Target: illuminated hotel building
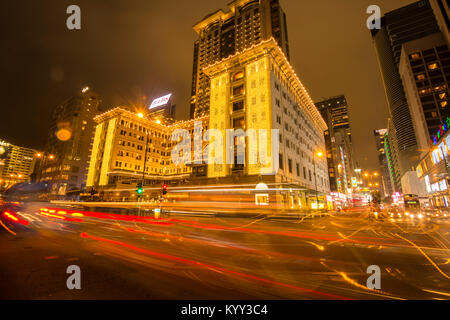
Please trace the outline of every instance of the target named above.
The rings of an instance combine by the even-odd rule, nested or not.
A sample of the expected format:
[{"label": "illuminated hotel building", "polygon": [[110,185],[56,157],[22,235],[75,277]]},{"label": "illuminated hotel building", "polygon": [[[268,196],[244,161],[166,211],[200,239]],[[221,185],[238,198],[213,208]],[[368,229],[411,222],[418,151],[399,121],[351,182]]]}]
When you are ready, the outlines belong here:
[{"label": "illuminated hotel building", "polygon": [[219,10],[210,14],[193,27],[199,38],[194,44],[194,51],[191,102],[191,119],[206,115],[209,111],[210,95],[210,87],[209,78],[203,73],[203,68],[263,41],[273,37],[289,60],[289,49],[286,16],[281,7],[278,0],[235,0],[228,4],[229,11],[225,12]]},{"label": "illuminated hotel building", "polygon": [[[271,157],[270,163],[258,163],[254,165],[247,161],[247,165],[243,167],[238,164],[208,164],[208,178],[216,178],[219,182],[236,181],[258,181],[279,186],[284,186],[283,190],[296,190],[282,193],[283,201],[293,208],[305,207],[311,204],[316,182],[318,191],[322,196],[330,191],[327,164],[325,157],[319,158],[315,155],[319,151],[325,154],[325,144],[323,132],[327,130],[327,126],[302,83],[274,38],[261,43],[213,64],[204,69],[204,73],[211,79],[211,89],[209,127],[221,131],[224,137],[228,129],[261,130],[279,129],[279,155],[272,153],[273,140],[266,145],[259,143],[258,148],[246,143],[245,156],[247,160],[263,148],[268,148],[263,152]],[[275,166],[279,162],[279,169]]]},{"label": "illuminated hotel building", "polygon": [[23,182],[28,182],[35,166],[36,160],[36,155],[37,151],[32,149],[14,145],[0,139],[0,186],[3,188],[8,187],[16,183]]},{"label": "illuminated hotel building", "polygon": [[100,102],[99,96],[87,87],[77,95],[69,99],[57,107],[54,111],[48,138],[45,148],[38,179],[43,182],[48,182],[52,184],[52,194],[65,195],[67,191],[79,189],[80,190],[84,189],[86,181],[87,171],[87,165],[90,153],[89,148],[92,142],[94,124],[93,117],[97,115]]},{"label": "illuminated hotel building", "polygon": [[[270,39],[209,66],[203,70],[211,80],[211,111],[209,116],[166,125],[151,120],[151,115],[142,117],[123,108],[116,108],[96,117],[97,124],[89,167],[87,186],[99,191],[102,198],[124,201],[136,200],[136,186],[144,180],[144,199],[156,199],[160,194],[162,184],[168,184],[172,190],[176,189],[175,195],[169,191],[170,197],[184,192],[185,199],[219,199],[244,199],[252,194],[247,189],[256,190],[259,185],[269,189],[263,203],[275,205],[277,209],[306,209],[316,206],[316,183],[319,208],[326,207],[325,195],[330,192],[326,159],[316,154],[326,152],[323,132],[327,127],[303,85],[274,39]],[[191,163],[173,164],[171,155],[178,142],[172,142],[171,137],[176,129],[186,129],[194,142],[196,133],[204,134],[201,145],[191,144]],[[249,134],[245,139],[236,130],[227,140],[227,131],[240,129],[247,134],[254,130],[260,134],[254,141]],[[272,129],[279,130],[279,135],[273,135],[279,142],[279,150],[273,150]],[[267,154],[267,161],[250,161],[253,155]],[[265,132],[268,139],[267,143],[262,143],[260,130]],[[220,192],[221,187],[227,190],[215,196],[209,191]],[[212,160],[221,154],[223,162]],[[204,160],[197,163],[199,151]],[[244,163],[236,162],[240,157],[245,159]]]},{"label": "illuminated hotel building", "polygon": [[[102,193],[103,198],[118,200],[131,200],[136,197],[135,189],[138,183],[143,182],[143,187],[149,190],[154,186],[155,191],[145,194],[147,199],[156,198],[159,194],[162,183],[175,184],[183,183],[192,176],[206,176],[206,166],[191,167],[187,163],[178,165],[172,162],[171,153],[174,145],[171,139],[173,132],[178,129],[186,129],[193,138],[194,130],[207,131],[208,122],[206,117],[188,121],[179,121],[168,125],[163,122],[153,119],[151,113],[147,116],[140,116],[136,113],[130,111],[125,107],[117,107],[95,117],[96,126],[89,164],[87,183],[87,189],[93,188]],[[195,122],[201,123],[200,127],[195,127]]]}]

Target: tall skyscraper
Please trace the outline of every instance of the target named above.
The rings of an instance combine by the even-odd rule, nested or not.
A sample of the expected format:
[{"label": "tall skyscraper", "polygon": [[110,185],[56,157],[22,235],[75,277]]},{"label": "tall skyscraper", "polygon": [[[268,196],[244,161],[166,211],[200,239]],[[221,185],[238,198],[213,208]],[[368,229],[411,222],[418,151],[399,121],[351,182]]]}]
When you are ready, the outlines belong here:
[{"label": "tall skyscraper", "polygon": [[328,127],[324,134],[327,148],[328,166],[330,182],[332,183],[331,190],[337,192],[346,193],[348,188],[352,188],[352,178],[355,176],[354,171],[356,168],[353,154],[352,137],[349,118],[347,98],[343,95],[339,95],[316,103],[316,107],[320,112]]},{"label": "tall skyscraper", "polygon": [[398,149],[396,143],[396,138],[395,129],[392,120],[388,118],[388,127],[384,137],[385,139],[384,144],[387,162],[389,170],[389,175],[393,192],[397,192],[402,191],[401,182],[401,176],[399,170],[399,160]]},{"label": "tall skyscraper", "polygon": [[286,16],[281,7],[278,0],[234,0],[228,6],[230,11],[226,12],[219,10],[207,16],[193,27],[199,38],[194,44],[194,54],[190,114],[192,119],[208,114],[210,103],[210,85],[208,77],[204,74],[203,69],[207,66],[226,58],[272,37],[273,37],[289,60],[289,49]]},{"label": "tall skyscraper", "polygon": [[399,66],[403,44],[439,32],[439,28],[436,21],[432,8],[428,0],[422,0],[390,12],[385,14],[381,21],[382,25],[380,30],[376,29],[372,30],[372,36],[376,50],[390,114],[395,132],[395,138],[399,153],[399,161],[397,170],[402,177],[406,172],[413,170],[419,159],[417,140],[409,108],[400,76],[399,71]]},{"label": "tall skyscraper", "polygon": [[71,189],[84,189],[86,182],[88,165],[92,140],[93,136],[94,122],[93,118],[98,112],[100,100],[97,94],[86,87],[80,93],[64,102],[54,110],[52,121],[45,149],[45,156],[41,164],[39,180],[52,183],[52,192],[58,194],[63,194]]},{"label": "tall skyscraper", "polygon": [[448,0],[430,0],[430,3],[432,7],[435,14],[436,19],[440,29],[448,45],[450,46],[450,1]]},{"label": "tall skyscraper", "polygon": [[416,134],[418,148],[421,154],[427,153],[430,147],[434,145],[438,141],[434,137],[441,128],[442,124],[445,124],[450,116],[450,104],[449,96],[450,92],[448,86],[450,83],[450,52],[448,46],[441,33],[439,32],[420,39],[403,44],[399,69]]},{"label": "tall skyscraper", "polygon": [[385,139],[386,139],[387,129],[381,129],[379,130],[375,130],[374,133],[375,140],[378,156],[378,161],[381,174],[382,185],[382,189],[385,197],[393,194],[393,190],[390,177],[389,168],[388,162],[386,154]]}]

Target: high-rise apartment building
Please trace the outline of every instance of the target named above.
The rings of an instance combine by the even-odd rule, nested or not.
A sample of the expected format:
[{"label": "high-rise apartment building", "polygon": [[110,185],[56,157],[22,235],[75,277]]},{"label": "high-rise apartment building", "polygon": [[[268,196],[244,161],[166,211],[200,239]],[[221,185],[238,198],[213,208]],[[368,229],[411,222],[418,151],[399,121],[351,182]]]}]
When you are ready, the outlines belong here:
[{"label": "high-rise apartment building", "polygon": [[417,140],[411,115],[399,71],[399,67],[402,50],[402,45],[408,42],[419,39],[438,32],[439,30],[432,8],[428,0],[423,0],[395,10],[385,14],[381,21],[381,29],[376,29],[372,30],[372,36],[375,46],[390,114],[392,120],[392,124],[395,129],[395,134],[392,138],[396,140],[396,144],[398,149],[399,161],[397,170],[402,177],[406,172],[414,170],[415,166],[419,159]]},{"label": "high-rise apartment building", "polygon": [[37,151],[33,149],[18,146],[2,140],[0,140],[0,187],[3,189],[20,182],[28,182],[36,164],[36,159]]},{"label": "high-rise apartment building", "polygon": [[316,103],[316,107],[320,112],[328,127],[324,134],[327,148],[327,152],[329,176],[331,184],[331,190],[335,192],[346,193],[353,185],[352,180],[355,176],[355,171],[356,167],[353,152],[352,137],[350,125],[347,98],[343,95],[339,95]]},{"label": "high-rise apartment building", "polygon": [[433,140],[435,136],[450,115],[450,103],[449,96],[450,92],[448,86],[450,83],[450,52],[448,46],[440,32],[429,36],[403,44],[399,69],[408,103],[410,108],[412,119],[416,134],[418,147],[421,154],[428,152],[428,149],[437,142]]},{"label": "high-rise apartment building", "polygon": [[378,156],[378,162],[380,170],[381,175],[382,187],[383,193],[385,197],[389,196],[393,194],[393,190],[389,171],[389,167],[387,158],[386,153],[386,145],[385,147],[386,139],[387,129],[380,129],[378,130],[374,130],[374,135]]},{"label": "high-rise apartment building", "polygon": [[86,183],[86,179],[94,126],[94,116],[98,114],[100,101],[99,96],[86,86],[80,93],[64,102],[54,110],[52,121],[44,153],[46,156],[42,159],[39,177],[39,181],[46,181],[51,183],[53,193],[62,195],[72,189],[83,189]]},{"label": "high-rise apartment building", "polygon": [[281,7],[278,0],[235,0],[230,3],[228,12],[219,10],[207,16],[195,25],[194,29],[198,35],[198,39],[194,44],[194,51],[192,85],[190,113],[191,118],[197,118],[208,114],[210,105],[210,81],[203,71],[205,67],[241,51],[273,37],[289,60],[289,49],[286,16]]}]

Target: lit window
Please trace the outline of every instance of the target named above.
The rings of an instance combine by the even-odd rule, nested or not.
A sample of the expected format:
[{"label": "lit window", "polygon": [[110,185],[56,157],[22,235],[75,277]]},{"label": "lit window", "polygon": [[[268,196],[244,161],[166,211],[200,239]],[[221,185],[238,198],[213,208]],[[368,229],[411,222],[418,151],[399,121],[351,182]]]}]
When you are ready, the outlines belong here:
[{"label": "lit window", "polygon": [[431,70],[439,69],[438,68],[438,64],[437,63],[433,63],[433,64],[428,65],[428,69]]},{"label": "lit window", "polygon": [[419,74],[418,76],[417,74],[417,79],[420,80],[424,80],[425,79],[425,75],[423,74]]},{"label": "lit window", "polygon": [[440,104],[442,108],[445,108],[448,104],[448,102],[446,101],[442,101]]},{"label": "lit window", "polygon": [[244,86],[242,85],[238,86],[233,88],[233,96],[236,96],[244,94]]},{"label": "lit window", "polygon": [[236,81],[240,80],[244,78],[244,72],[240,71],[240,72],[235,73],[233,77],[233,80]]},{"label": "lit window", "polygon": [[415,53],[410,56],[412,60],[416,60],[420,58],[420,54],[419,53]]},{"label": "lit window", "polygon": [[441,99],[445,99],[447,95],[446,93],[442,93],[440,94],[439,95],[440,100]]}]

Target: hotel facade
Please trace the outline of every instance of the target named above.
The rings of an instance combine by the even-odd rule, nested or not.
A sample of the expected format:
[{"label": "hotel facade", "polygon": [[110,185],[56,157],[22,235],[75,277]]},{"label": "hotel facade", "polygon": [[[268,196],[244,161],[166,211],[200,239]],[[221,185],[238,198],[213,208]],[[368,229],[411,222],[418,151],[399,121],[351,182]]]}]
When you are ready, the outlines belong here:
[{"label": "hotel facade", "polygon": [[[153,121],[151,115],[142,117],[123,108],[116,108],[95,117],[96,126],[86,187],[96,189],[104,200],[132,201],[137,199],[136,186],[143,182],[145,201],[159,198],[162,184],[169,185],[168,199],[189,201],[210,200],[252,202],[278,209],[292,209],[327,208],[326,196],[330,190],[323,132],[328,128],[316,107],[275,39],[270,39],[209,66],[203,70],[210,79],[210,115],[187,121],[181,121],[168,125]],[[263,197],[258,200],[258,193],[251,192],[263,188]],[[185,161],[175,162],[180,156]],[[220,196],[213,194],[212,190],[219,192]]]}]

